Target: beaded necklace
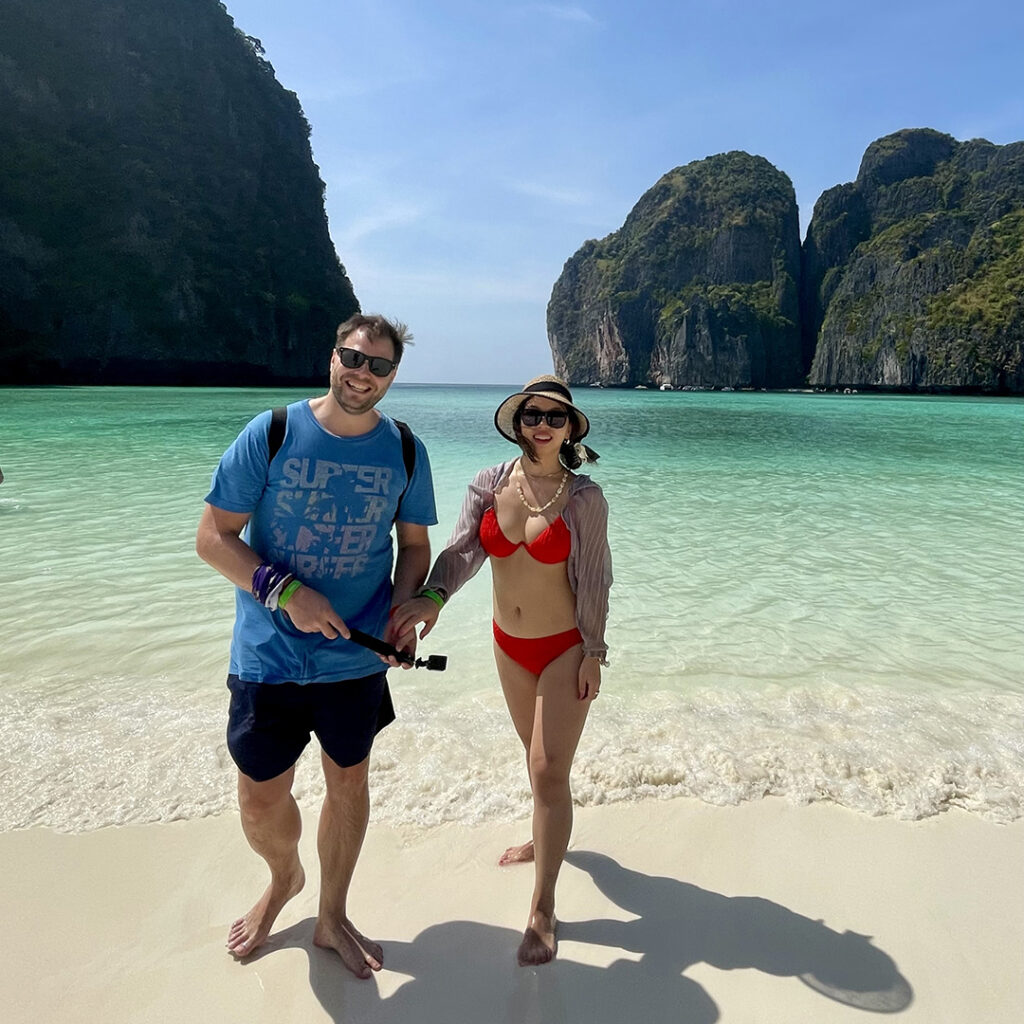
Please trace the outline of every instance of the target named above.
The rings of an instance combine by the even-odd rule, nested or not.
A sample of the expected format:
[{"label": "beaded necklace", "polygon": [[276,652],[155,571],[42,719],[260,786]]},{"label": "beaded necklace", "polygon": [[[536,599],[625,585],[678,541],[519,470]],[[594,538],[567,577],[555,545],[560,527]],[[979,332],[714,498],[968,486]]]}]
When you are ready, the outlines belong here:
[{"label": "beaded necklace", "polygon": [[[564,488],[568,475],[568,470],[563,468],[560,482],[557,489],[551,499],[543,505],[539,506],[532,505],[527,499],[521,487],[521,483],[517,480],[516,485],[516,489],[520,499],[527,509],[536,514],[542,513],[554,504],[560,496]],[[520,465],[520,472],[527,476]]]}]

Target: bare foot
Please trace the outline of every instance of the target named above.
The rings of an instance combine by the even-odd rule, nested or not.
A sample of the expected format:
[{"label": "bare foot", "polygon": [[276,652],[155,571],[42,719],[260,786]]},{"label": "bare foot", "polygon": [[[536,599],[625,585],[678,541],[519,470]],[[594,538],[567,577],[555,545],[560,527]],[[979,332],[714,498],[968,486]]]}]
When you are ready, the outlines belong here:
[{"label": "bare foot", "polygon": [[273,880],[260,899],[245,916],[236,920],[231,926],[226,944],[229,951],[235,956],[240,958],[249,955],[265,941],[279,913],[285,904],[303,888],[305,878],[302,866],[297,864],[295,873],[279,881]]},{"label": "bare foot", "polygon": [[343,918],[338,924],[330,923],[318,920],[314,934],[314,944],[324,949],[332,949],[338,953],[346,967],[359,978],[368,979],[373,971],[381,971],[383,963],[383,951],[379,944],[367,938],[357,931],[348,918]]},{"label": "bare foot", "polygon": [[556,937],[557,923],[555,917],[534,911],[517,953],[517,959],[520,966],[540,965],[554,959],[557,947]]},{"label": "bare foot", "polygon": [[503,853],[498,862],[499,866],[507,866],[511,864],[531,862],[534,861],[534,846],[532,840],[522,845],[510,847]]}]

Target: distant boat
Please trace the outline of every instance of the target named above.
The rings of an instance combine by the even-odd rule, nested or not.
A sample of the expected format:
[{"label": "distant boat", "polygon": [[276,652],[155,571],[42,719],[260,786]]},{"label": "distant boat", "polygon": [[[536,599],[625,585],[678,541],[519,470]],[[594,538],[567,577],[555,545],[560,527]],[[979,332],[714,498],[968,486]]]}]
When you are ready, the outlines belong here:
[{"label": "distant boat", "polygon": [[672,384],[667,383],[662,383],[659,390],[664,391],[669,391],[673,390]]},{"label": "distant boat", "polygon": [[648,390],[647,386],[642,384],[639,384],[635,386],[636,391],[637,390]]}]

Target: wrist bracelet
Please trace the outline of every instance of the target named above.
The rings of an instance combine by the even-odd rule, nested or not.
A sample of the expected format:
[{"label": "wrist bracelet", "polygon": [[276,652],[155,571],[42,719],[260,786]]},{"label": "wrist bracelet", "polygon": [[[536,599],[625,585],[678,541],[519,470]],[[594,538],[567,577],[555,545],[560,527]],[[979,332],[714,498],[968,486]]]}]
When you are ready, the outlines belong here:
[{"label": "wrist bracelet", "polygon": [[443,597],[435,590],[431,589],[423,589],[415,596],[420,597],[426,597],[436,603],[439,609],[443,608],[445,601]]},{"label": "wrist bracelet", "polygon": [[286,568],[269,563],[263,563],[254,570],[251,581],[251,593],[258,602],[272,611],[276,608],[278,596],[287,585],[294,577]]},{"label": "wrist bracelet", "polygon": [[265,607],[272,612],[277,610],[280,596],[289,584],[295,580],[294,574],[289,574],[281,579],[268,594],[264,602]]},{"label": "wrist bracelet", "polygon": [[276,604],[278,609],[283,609],[287,603],[298,589],[304,584],[298,580],[294,580],[287,585],[281,593]]}]

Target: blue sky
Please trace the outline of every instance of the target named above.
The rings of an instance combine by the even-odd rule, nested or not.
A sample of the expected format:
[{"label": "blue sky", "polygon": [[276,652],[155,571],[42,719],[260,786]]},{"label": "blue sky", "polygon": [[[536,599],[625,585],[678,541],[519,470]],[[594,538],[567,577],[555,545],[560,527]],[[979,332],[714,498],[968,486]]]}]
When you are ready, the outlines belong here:
[{"label": "blue sky", "polygon": [[238,28],[260,38],[283,86],[296,92],[313,129],[313,151],[324,181],[331,234],[363,309],[407,320],[416,337],[399,376],[405,382],[520,383],[552,368],[545,322],[547,300],[564,263],[584,241],[616,231],[643,192],[675,166],[737,148],[766,157],[793,181],[804,230],[820,192],[855,177],[863,151],[876,138],[905,127],[931,127],[962,139],[983,137],[1000,144],[1024,139],[1024,4],[1017,0],[968,3],[939,0],[768,3],[739,0],[527,3],[475,0],[225,0]]}]

